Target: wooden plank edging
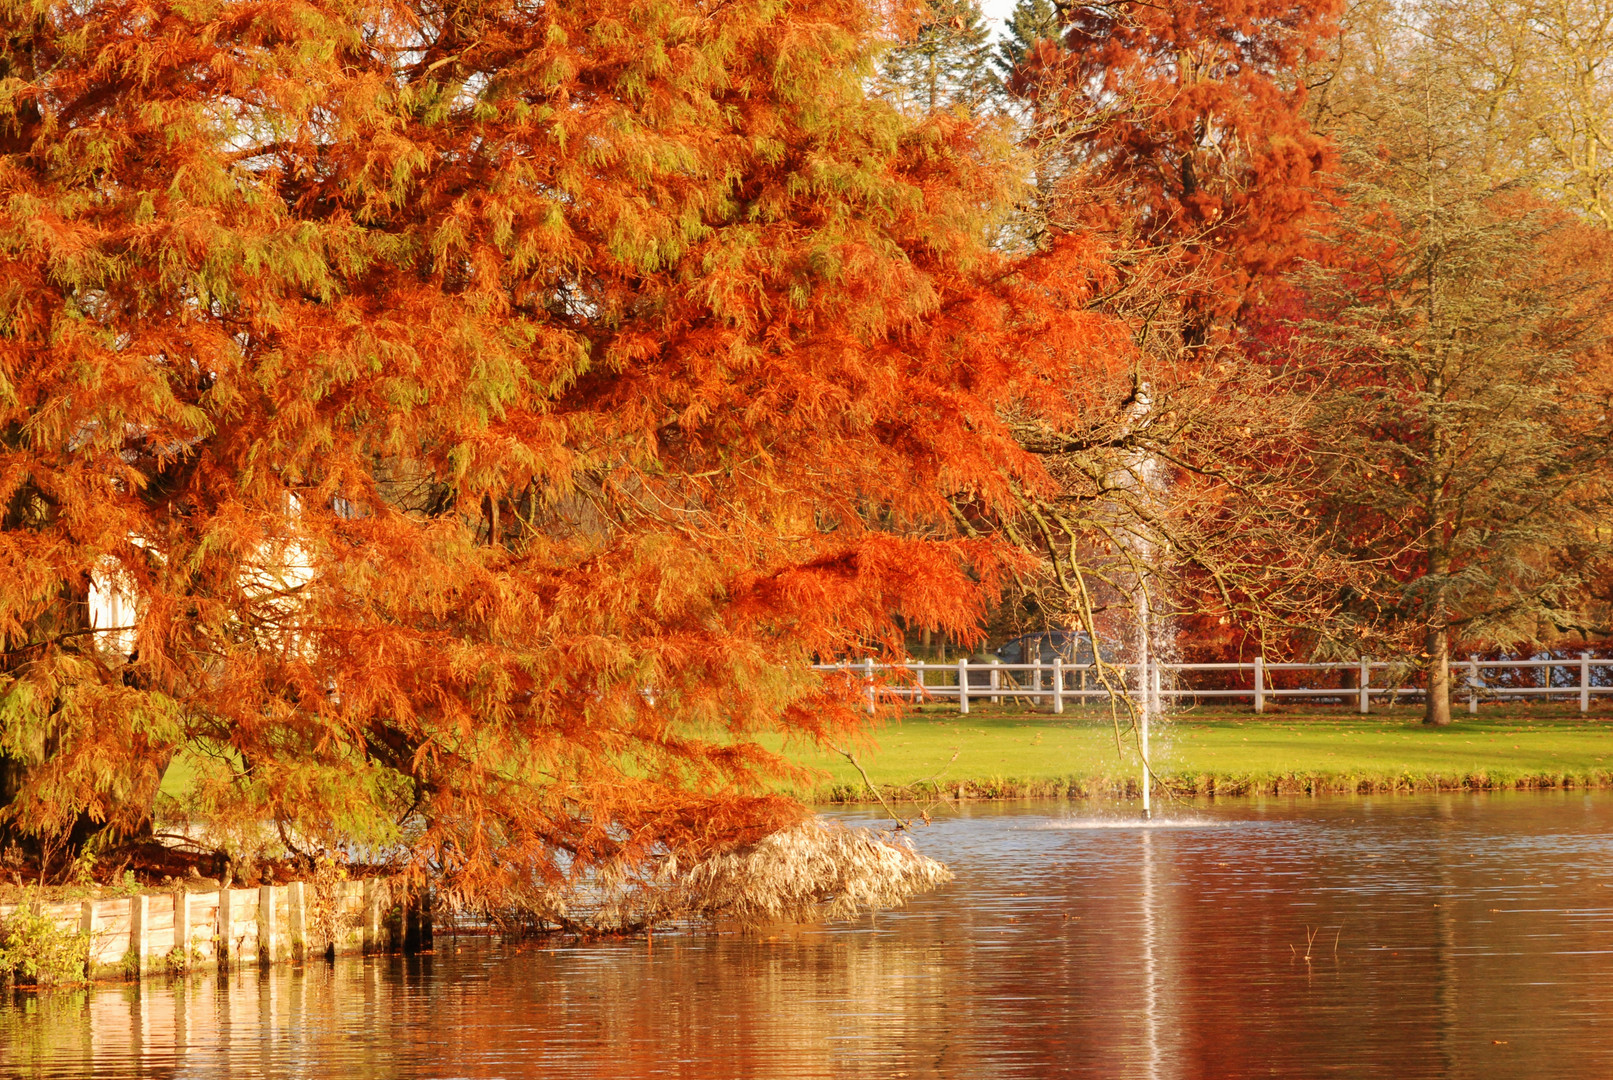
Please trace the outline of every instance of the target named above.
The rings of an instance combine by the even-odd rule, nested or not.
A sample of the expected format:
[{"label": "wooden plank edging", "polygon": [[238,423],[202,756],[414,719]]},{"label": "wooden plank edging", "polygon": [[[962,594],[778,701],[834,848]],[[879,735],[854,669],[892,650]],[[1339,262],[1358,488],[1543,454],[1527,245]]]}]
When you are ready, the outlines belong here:
[{"label": "wooden plank edging", "polygon": [[[28,906],[52,919],[62,932],[79,935],[85,943],[87,975],[91,978],[142,978],[149,974],[180,973],[198,968],[302,963],[327,957],[430,949],[431,908],[386,877],[327,883],[322,891],[316,883],[298,881],[286,885],[239,889],[146,891],[127,896],[49,903],[30,901]],[[19,905],[0,905],[1,921]]]}]

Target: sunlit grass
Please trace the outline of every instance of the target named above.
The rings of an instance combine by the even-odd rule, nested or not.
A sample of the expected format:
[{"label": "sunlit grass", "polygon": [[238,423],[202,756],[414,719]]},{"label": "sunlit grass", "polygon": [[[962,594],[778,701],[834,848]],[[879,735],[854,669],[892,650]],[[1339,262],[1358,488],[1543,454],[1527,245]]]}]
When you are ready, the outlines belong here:
[{"label": "sunlit grass", "polygon": [[[1261,716],[1230,710],[1196,710],[1155,725],[1151,742],[1155,774],[1191,791],[1272,788],[1331,790],[1408,787],[1597,784],[1613,781],[1613,725],[1605,712],[1587,719],[1560,707],[1535,706],[1460,716],[1449,728],[1425,728],[1416,710],[1404,708],[1368,715],[1292,711]],[[1095,710],[1071,710],[1060,716],[982,705],[965,717],[952,712],[927,712],[888,722],[858,760],[874,784],[895,787],[925,786],[947,793],[962,783],[971,794],[1041,794],[1064,783],[1080,790],[1114,788],[1139,774],[1135,737],[1123,733],[1118,750],[1113,725]],[[819,799],[853,797],[864,782],[850,762],[831,754],[804,752],[793,756],[828,776],[814,789],[797,793]]]},{"label": "sunlit grass", "polygon": [[[1489,706],[1475,718],[1459,712],[1450,728],[1425,728],[1417,709],[1402,707],[1365,716],[1340,711],[1304,711],[1294,706],[1257,717],[1245,708],[1201,709],[1168,717],[1152,729],[1154,773],[1182,789],[1231,792],[1280,784],[1289,789],[1348,790],[1371,788],[1613,783],[1613,713],[1603,710],[1583,719],[1571,706]],[[967,716],[936,708],[885,722],[856,753],[871,782],[890,788],[922,787],[953,794],[961,783],[970,796],[1061,793],[1071,790],[1114,791],[1139,777],[1135,736],[1125,731],[1118,742],[1105,709],[1071,707],[1061,716],[981,703]],[[868,797],[861,774],[839,755],[796,749],[789,756],[821,777],[815,784],[792,786],[793,794],[820,801]],[[192,780],[189,761],[179,756],[165,776],[163,790],[173,797],[187,790]]]}]

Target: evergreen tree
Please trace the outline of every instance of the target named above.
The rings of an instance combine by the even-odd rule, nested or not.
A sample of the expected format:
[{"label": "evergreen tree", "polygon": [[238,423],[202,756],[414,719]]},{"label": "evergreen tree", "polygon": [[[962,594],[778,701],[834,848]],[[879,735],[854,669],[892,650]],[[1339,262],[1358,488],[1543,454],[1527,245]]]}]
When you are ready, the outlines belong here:
[{"label": "evergreen tree", "polygon": [[992,71],[990,35],[977,0],[924,0],[921,11],[909,33],[885,55],[882,66],[882,92],[908,115],[925,115],[941,110],[957,109],[970,114],[979,112],[997,85]]},{"label": "evergreen tree", "polygon": [[995,64],[1001,77],[1005,80],[1011,77],[1038,40],[1057,41],[1062,33],[1058,10],[1050,0],[1019,0],[1007,22],[1005,36],[998,44],[998,52]]}]

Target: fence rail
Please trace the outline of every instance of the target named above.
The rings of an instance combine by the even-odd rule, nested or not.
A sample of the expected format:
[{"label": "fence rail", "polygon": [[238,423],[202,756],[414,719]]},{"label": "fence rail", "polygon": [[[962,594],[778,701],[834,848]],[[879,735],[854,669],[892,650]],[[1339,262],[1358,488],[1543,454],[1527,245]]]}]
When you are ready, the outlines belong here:
[{"label": "fence rail", "polygon": [[[1288,698],[1331,698],[1354,704],[1361,714],[1369,713],[1374,699],[1422,698],[1426,689],[1404,681],[1419,670],[1413,662],[1360,660],[1346,663],[1267,662],[1263,656],[1248,662],[1188,664],[1073,664],[1056,658],[1050,663],[1013,664],[960,660],[948,663],[911,662],[884,665],[872,661],[814,665],[821,672],[843,672],[862,681],[870,712],[879,700],[951,700],[967,715],[972,700],[1049,702],[1054,713],[1062,713],[1066,702],[1106,698],[1112,693],[1134,694],[1149,681],[1156,697],[1168,700],[1249,698],[1256,713],[1264,712],[1267,701]],[[1488,660],[1472,658],[1450,664],[1453,697],[1466,696],[1469,713],[1477,713],[1479,702],[1559,697],[1578,701],[1580,713],[1588,712],[1594,695],[1613,695],[1613,658],[1597,658],[1585,653],[1574,659]],[[1303,673],[1345,674],[1353,684],[1330,687],[1282,685]],[[1247,673],[1249,686],[1187,686],[1198,672],[1236,678]]]}]

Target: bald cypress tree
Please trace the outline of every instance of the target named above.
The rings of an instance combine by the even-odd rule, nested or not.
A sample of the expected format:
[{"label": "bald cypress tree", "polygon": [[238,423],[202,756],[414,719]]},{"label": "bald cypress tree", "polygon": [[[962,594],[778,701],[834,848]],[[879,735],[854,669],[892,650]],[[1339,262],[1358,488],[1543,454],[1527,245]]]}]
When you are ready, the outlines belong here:
[{"label": "bald cypress tree", "polygon": [[146,831],[171,762],[189,766],[183,818],[213,836],[276,835],[297,852],[386,852],[466,903],[532,899],[587,873],[623,875],[752,843],[811,816],[775,784],[798,771],[776,749],[784,737],[844,745],[867,723],[858,686],[814,675],[808,660],[898,640],[906,624],[969,638],[1001,554],[959,534],[945,497],[959,486],[1003,502],[1006,476],[1034,474],[1000,417],[1036,383],[1022,335],[1074,334],[1093,267],[1080,250],[1038,261],[1032,287],[983,242],[1016,183],[966,125],[923,127],[867,92],[880,57],[878,12],[863,2],[473,5],[357,0],[199,5],[92,0],[73,6],[2,8],[0,131],[0,546],[0,843],[33,847],[43,870],[63,873],[71,849]]}]

